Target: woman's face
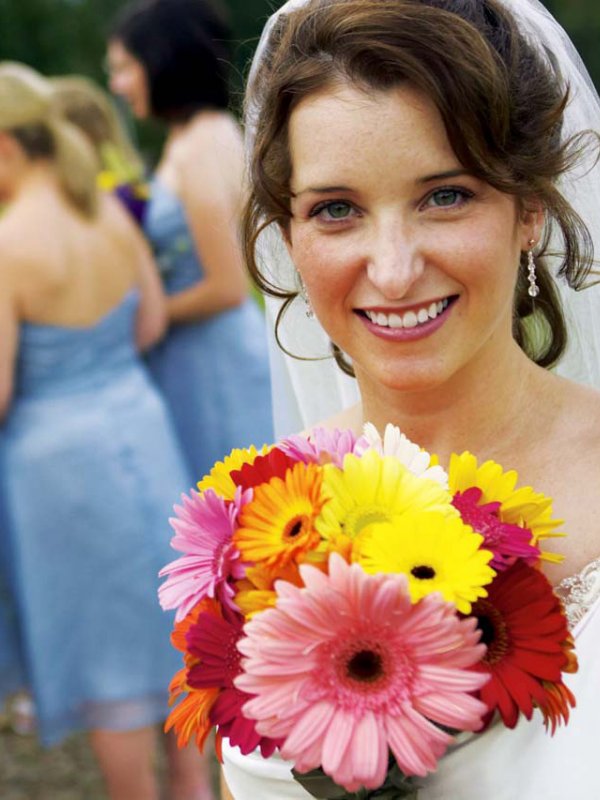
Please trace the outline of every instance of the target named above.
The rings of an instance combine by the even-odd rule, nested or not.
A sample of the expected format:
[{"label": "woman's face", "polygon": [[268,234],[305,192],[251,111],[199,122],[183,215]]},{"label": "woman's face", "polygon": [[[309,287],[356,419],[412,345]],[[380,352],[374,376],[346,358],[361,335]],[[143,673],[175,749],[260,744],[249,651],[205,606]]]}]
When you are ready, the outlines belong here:
[{"label": "woman's face", "polygon": [[108,43],[107,56],[110,89],[113,93],[124,98],[131,108],[132,112],[137,119],[146,119],[150,113],[150,105],[148,79],[144,65],[130,53],[120,41],[114,39]]},{"label": "woman's face", "polygon": [[332,340],[351,357],[358,378],[404,391],[419,391],[438,386],[470,365],[487,362],[488,369],[513,344],[511,327],[513,296],[520,255],[534,235],[538,218],[534,212],[520,213],[516,200],[467,173],[451,149],[439,111],[426,96],[407,86],[368,94],[346,84],[304,99],[292,113],[289,126],[293,197],[288,246],[316,314]]}]

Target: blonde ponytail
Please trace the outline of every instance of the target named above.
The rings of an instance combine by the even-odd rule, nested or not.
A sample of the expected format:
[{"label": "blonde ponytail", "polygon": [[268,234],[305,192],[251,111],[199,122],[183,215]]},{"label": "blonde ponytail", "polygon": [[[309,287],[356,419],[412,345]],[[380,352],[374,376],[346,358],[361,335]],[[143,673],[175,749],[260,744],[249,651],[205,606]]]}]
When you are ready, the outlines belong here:
[{"label": "blonde ponytail", "polygon": [[50,143],[49,152],[43,155],[53,162],[66,196],[81,213],[90,217],[96,213],[98,202],[97,198],[96,177],[99,170],[96,155],[83,133],[63,116],[55,105],[52,84],[34,70],[22,64],[3,61],[0,65],[0,130],[12,133],[21,143],[30,158],[40,157],[40,153],[26,146],[32,132],[46,133]]}]

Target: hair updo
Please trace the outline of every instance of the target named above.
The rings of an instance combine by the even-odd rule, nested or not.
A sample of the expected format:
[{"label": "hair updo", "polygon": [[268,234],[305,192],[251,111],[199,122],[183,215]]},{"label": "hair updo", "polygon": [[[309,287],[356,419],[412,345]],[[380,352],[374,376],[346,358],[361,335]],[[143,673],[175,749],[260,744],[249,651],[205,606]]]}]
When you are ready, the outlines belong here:
[{"label": "hair updo", "polygon": [[[276,325],[298,293],[274,285],[261,271],[256,259],[256,242],[261,231],[274,222],[287,232],[291,215],[291,159],[288,142],[288,125],[291,113],[301,100],[347,79],[360,89],[386,91],[406,82],[429,97],[439,110],[451,145],[460,163],[475,176],[524,203],[532,198],[544,207],[547,222],[536,260],[539,295],[533,303],[527,292],[527,254],[523,252],[514,299],[513,336],[529,358],[545,368],[554,365],[566,348],[567,333],[560,301],[547,261],[560,239],[558,274],[574,289],[581,288],[593,262],[593,246],[587,227],[557,188],[557,180],[575,163],[582,151],[584,133],[564,142],[561,136],[563,114],[570,95],[550,55],[541,51],[521,33],[511,13],[496,0],[311,0],[304,6],[277,18],[249,89],[249,123],[256,128],[249,162],[251,190],[244,218],[244,243],[249,270],[261,290],[284,301]],[[340,367],[352,374],[338,347],[332,346]]]},{"label": "hair updo", "polygon": [[80,212],[87,216],[93,216],[97,208],[97,195],[96,180],[98,165],[94,151],[81,132],[64,117],[54,103],[52,84],[33,69],[19,63],[3,62],[0,66],[0,129],[12,135],[20,144],[30,160],[47,159],[53,162],[65,195]]}]

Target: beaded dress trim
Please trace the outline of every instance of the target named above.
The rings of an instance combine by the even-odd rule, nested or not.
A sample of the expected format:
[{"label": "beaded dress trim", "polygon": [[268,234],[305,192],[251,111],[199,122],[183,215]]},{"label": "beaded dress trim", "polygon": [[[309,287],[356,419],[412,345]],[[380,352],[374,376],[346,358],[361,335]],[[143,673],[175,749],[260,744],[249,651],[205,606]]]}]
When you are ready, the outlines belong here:
[{"label": "beaded dress trim", "polygon": [[555,592],[563,603],[569,626],[571,630],[586,614],[600,596],[600,557],[590,563],[578,574],[564,579],[555,587]]}]

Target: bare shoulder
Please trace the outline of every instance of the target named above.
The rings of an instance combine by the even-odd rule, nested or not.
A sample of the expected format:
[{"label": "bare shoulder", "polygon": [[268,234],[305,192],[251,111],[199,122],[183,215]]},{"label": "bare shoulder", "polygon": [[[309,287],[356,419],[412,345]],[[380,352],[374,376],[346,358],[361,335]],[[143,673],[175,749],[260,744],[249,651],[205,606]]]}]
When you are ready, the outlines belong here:
[{"label": "bare shoulder", "polygon": [[27,276],[31,275],[31,269],[35,267],[40,246],[43,250],[44,231],[40,231],[40,236],[31,237],[31,228],[26,223],[17,208],[9,208],[4,212],[0,225],[0,280],[4,289],[11,288],[17,291],[22,283],[27,281]]}]

